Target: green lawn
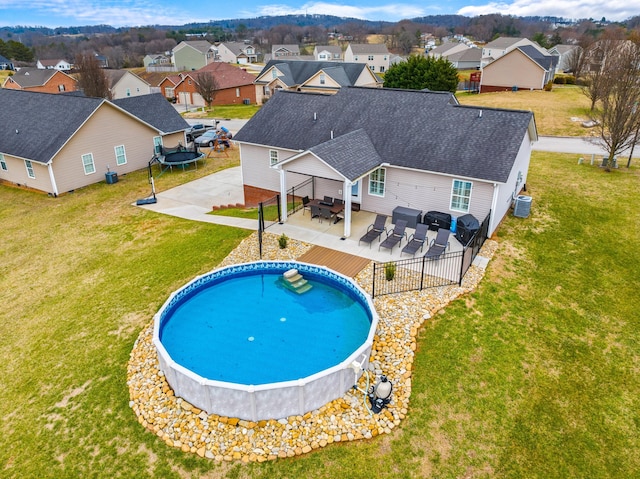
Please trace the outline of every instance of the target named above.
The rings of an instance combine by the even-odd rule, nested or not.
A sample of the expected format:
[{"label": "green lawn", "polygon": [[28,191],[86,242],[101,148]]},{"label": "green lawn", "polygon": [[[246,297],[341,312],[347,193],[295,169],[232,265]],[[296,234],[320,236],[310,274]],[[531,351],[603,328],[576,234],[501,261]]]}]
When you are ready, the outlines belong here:
[{"label": "green lawn", "polygon": [[[424,477],[525,478],[636,478],[640,469],[640,359],[639,315],[635,302],[640,288],[638,234],[640,214],[635,206],[640,170],[624,168],[608,173],[587,165],[578,165],[576,156],[534,153],[527,191],[533,198],[530,218],[507,217],[498,232],[499,249],[480,288],[426,322],[420,333],[408,418],[390,435],[363,442],[333,445],[304,456],[262,464],[219,464],[172,448],[138,424],[127,403],[126,366],[135,339],[171,291],[198,275],[210,270],[247,234],[241,230],[158,215],[130,205],[149,192],[145,172],[123,175],[115,185],[98,184],[58,198],[0,186],[0,283],[4,305],[0,313],[0,478],[222,477],[229,478],[420,478]],[[159,189],[209,171],[200,167],[197,171],[161,176]]]}]

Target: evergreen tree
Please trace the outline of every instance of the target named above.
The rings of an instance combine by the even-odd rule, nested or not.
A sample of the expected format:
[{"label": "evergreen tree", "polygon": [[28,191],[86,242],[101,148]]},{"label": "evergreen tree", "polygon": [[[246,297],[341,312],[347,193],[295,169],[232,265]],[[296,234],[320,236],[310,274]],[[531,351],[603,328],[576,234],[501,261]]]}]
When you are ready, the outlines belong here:
[{"label": "evergreen tree", "polygon": [[384,88],[413,89],[420,90],[425,88],[434,91],[448,91],[454,93],[456,90],[459,82],[458,73],[454,66],[445,58],[436,59],[432,57],[426,57],[419,55],[410,55],[407,60],[390,66],[384,78]]}]

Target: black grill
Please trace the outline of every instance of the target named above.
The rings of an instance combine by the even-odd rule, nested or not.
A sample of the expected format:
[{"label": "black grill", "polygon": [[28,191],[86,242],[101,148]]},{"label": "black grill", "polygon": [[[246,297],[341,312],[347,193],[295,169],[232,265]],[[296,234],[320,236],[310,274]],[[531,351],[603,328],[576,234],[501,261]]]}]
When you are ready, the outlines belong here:
[{"label": "black grill", "polygon": [[428,229],[431,230],[436,231],[441,228],[447,229],[451,229],[451,214],[435,211],[428,211],[424,216],[423,223],[428,225]]}]

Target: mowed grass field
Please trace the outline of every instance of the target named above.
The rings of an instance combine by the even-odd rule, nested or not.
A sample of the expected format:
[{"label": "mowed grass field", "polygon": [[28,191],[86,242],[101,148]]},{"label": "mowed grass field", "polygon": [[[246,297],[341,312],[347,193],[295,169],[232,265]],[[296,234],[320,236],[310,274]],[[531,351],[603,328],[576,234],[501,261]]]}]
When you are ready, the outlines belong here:
[{"label": "mowed grass field", "polygon": [[[575,155],[534,153],[527,188],[533,199],[530,218],[506,217],[496,237],[500,246],[478,290],[458,300],[423,325],[419,335],[409,415],[392,434],[367,441],[335,444],[299,457],[260,464],[218,463],[175,450],[138,424],[129,404],[125,368],[136,337],[171,291],[198,275],[211,269],[246,235],[246,231],[160,215],[132,206],[136,199],[150,194],[145,171],[123,176],[113,186],[102,183],[56,198],[0,185],[0,289],[4,293],[0,314],[0,477],[6,478],[406,478],[636,478],[640,469],[640,316],[635,302],[640,286],[638,237],[639,211],[635,206],[640,171],[635,167],[606,173],[596,167],[577,165]],[[159,191],[238,162],[237,158],[212,160],[196,171],[165,173],[156,182]]]},{"label": "mowed grass field", "polygon": [[592,136],[594,131],[581,126],[581,122],[590,118],[590,103],[579,87],[568,85],[554,85],[553,89],[548,92],[539,90],[535,91],[500,92],[476,94],[465,92],[458,92],[456,96],[460,104],[467,105],[525,110],[534,112],[537,130],[539,135],[548,136]]}]

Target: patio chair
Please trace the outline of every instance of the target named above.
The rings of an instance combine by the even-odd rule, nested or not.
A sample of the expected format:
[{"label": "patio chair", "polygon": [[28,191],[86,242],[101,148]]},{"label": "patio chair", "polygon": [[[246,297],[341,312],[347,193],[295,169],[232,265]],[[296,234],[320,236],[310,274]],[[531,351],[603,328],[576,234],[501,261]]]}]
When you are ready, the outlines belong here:
[{"label": "patio chair", "polygon": [[304,211],[307,210],[311,211],[311,205],[309,205],[310,201],[310,200],[308,196],[306,196],[302,198],[303,210],[303,214],[304,216]]},{"label": "patio chair", "polygon": [[369,243],[370,248],[372,243],[374,239],[379,239],[381,235],[385,230],[385,225],[387,216],[380,214],[378,214],[373,224],[369,225],[365,234],[359,239],[359,243],[362,242]]},{"label": "patio chair", "polygon": [[321,220],[324,219],[330,220],[331,219],[333,215],[331,212],[330,208],[326,207],[319,207],[320,215]]},{"label": "patio chair", "polygon": [[387,232],[387,237],[379,246],[379,250],[384,247],[390,249],[390,254],[392,251],[394,246],[400,244],[403,237],[406,238],[407,236],[405,231],[407,226],[408,220],[398,219],[395,224],[393,229],[389,229]]},{"label": "patio chair", "polygon": [[419,222],[416,226],[414,234],[408,237],[408,242],[402,250],[400,254],[405,253],[412,255],[416,255],[415,254],[418,250],[422,251],[426,238],[428,230],[428,225]]},{"label": "patio chair", "polygon": [[310,205],[311,217],[312,220],[315,216],[316,217],[320,218],[321,216],[320,207],[316,205]]},{"label": "patio chair", "polygon": [[429,248],[425,254],[425,258],[429,260],[438,260],[445,250],[450,247],[449,242],[450,229],[439,228],[435,239],[431,241]]}]

